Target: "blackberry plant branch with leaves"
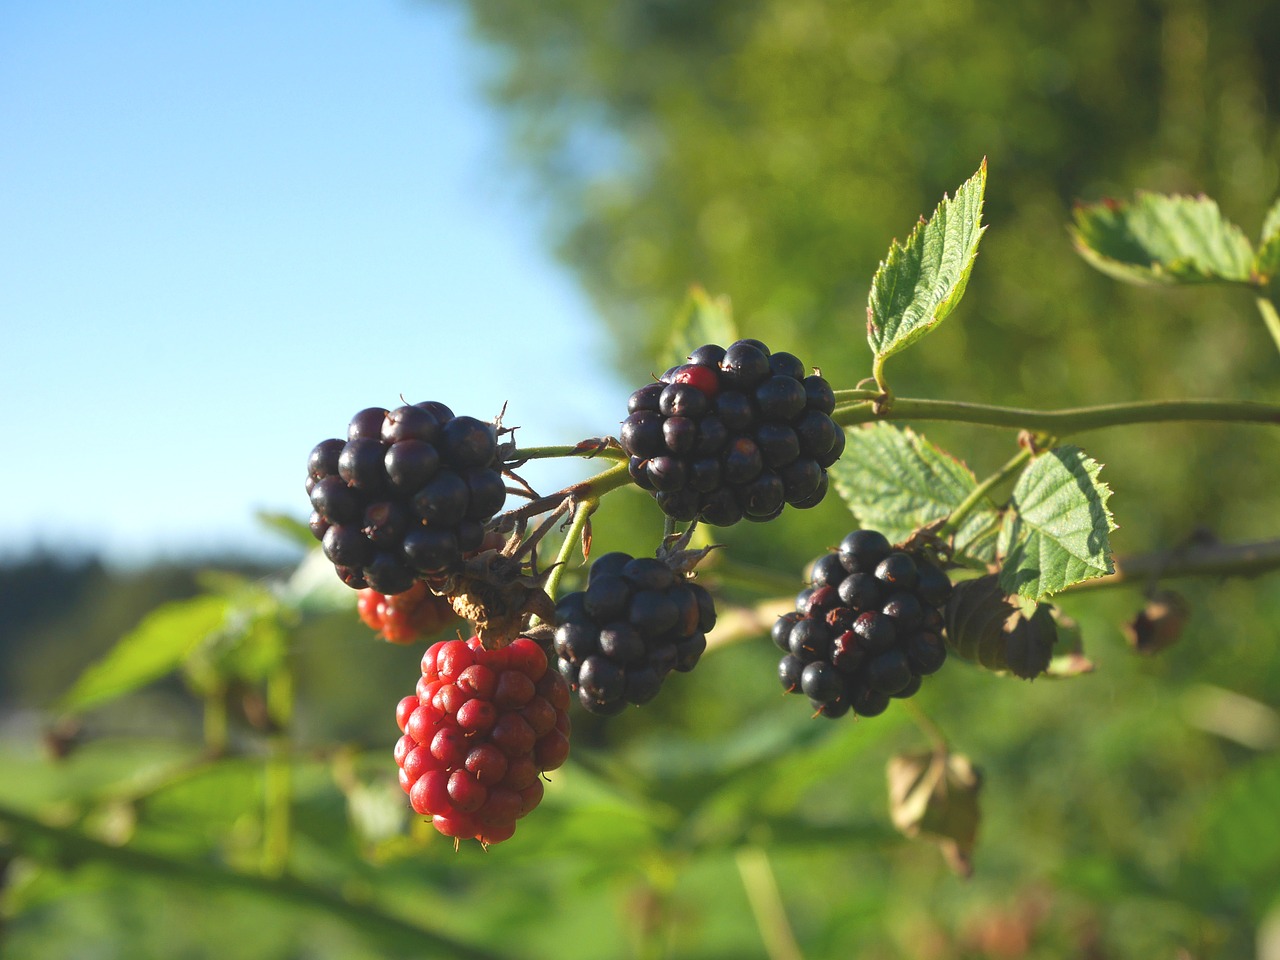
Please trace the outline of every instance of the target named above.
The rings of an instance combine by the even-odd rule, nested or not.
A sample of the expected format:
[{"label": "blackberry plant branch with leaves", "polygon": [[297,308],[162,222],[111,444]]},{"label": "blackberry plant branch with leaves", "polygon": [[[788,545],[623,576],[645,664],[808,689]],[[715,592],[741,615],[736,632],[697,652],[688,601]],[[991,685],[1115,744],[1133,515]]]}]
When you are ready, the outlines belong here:
[{"label": "blackberry plant branch with leaves", "polygon": [[[404,794],[399,807],[457,844],[475,838],[486,850],[538,828],[525,822],[563,769],[575,770],[571,747],[575,715],[594,729],[653,701],[728,642],[773,642],[781,653],[776,677],[815,721],[877,717],[928,685],[944,697],[951,659],[1012,678],[1077,677],[1092,670],[1079,629],[1053,602],[1058,596],[1188,576],[1257,576],[1280,570],[1280,535],[1249,544],[1152,544],[1150,554],[1117,559],[1112,552],[1113,498],[1102,464],[1074,441],[1095,431],[1178,423],[1280,426],[1280,403],[1224,397],[1142,400],[1063,409],[1021,409],[956,399],[901,396],[891,378],[909,348],[955,317],[980,250],[987,162],[888,251],[873,277],[865,318],[851,319],[835,350],[866,336],[871,358],[867,381],[830,384],[819,367],[738,331],[726,299],[693,289],[656,364],[665,371],[633,391],[597,436],[559,445],[520,447],[505,419],[460,415],[438,400],[361,409],[340,436],[317,443],[306,464],[307,523],[274,517],[274,526],[314,548],[286,583],[222,584],[205,595],[164,606],[84,673],[58,706],[75,715],[176,672],[204,695],[210,757],[226,751],[225,693],[237,684],[265,689],[270,743],[260,882],[291,884],[292,632],[307,619],[353,609],[382,640],[425,648],[412,691],[387,709],[401,732],[387,760]],[[1208,199],[1139,194],[1134,201],[1080,205],[1072,239],[1087,262],[1123,282],[1174,286],[1215,284],[1248,291],[1280,347],[1280,203],[1267,212],[1256,248]],[[974,870],[981,774],[938,723],[910,704],[931,751],[896,756],[887,773],[894,826],[939,844],[957,871]],[[826,502],[830,493],[848,509],[848,519],[812,549],[809,568],[789,574],[740,564],[734,549],[758,527]],[[1007,460],[983,478],[923,434],[919,425],[941,421],[1008,432]],[[591,550],[610,503],[629,496],[652,512],[649,552]],[[525,466],[548,459],[585,460],[586,479],[544,494],[524,480]],[[742,876],[756,898],[769,863],[753,840]],[[1114,501],[1119,518],[1143,493],[1125,489]],[[107,856],[69,831],[59,843]]]}]

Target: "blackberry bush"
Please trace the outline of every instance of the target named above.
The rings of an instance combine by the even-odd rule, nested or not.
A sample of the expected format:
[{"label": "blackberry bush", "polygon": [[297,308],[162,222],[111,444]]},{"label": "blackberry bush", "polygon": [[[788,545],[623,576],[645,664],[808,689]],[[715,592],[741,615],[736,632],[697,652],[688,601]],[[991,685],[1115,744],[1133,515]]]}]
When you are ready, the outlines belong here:
[{"label": "blackberry bush", "polygon": [[401,699],[395,715],[402,734],[394,749],[400,783],[416,813],[431,817],[434,828],[448,837],[479,840],[485,846],[511,838],[518,820],[536,808],[543,797],[542,775],[561,766],[568,756],[571,724],[566,711],[570,698],[566,685],[535,640],[519,638],[499,650],[488,650],[475,638],[441,642],[431,645],[422,658],[422,675],[415,694]]},{"label": "blackberry bush", "polygon": [[840,457],[845,435],[831,418],[836,398],[827,381],[817,374],[806,375],[804,364],[791,353],[773,352],[759,340],[742,339],[725,348],[710,343],[693,350],[686,363],[667,370],[658,381],[632,392],[619,440],[629,457],[629,473],[638,485],[651,492],[666,515],[678,521],[700,520],[723,527],[742,520],[767,521],[776,518],[787,504],[803,509],[815,506],[825,497],[828,484],[826,469]]},{"label": "blackberry bush", "polygon": [[505,504],[506,490],[499,458],[496,426],[467,416],[456,416],[445,404],[429,401],[388,410],[380,407],[365,408],[351,419],[346,440],[330,439],[318,443],[309,456],[306,486],[313,508],[309,527],[344,583],[356,589],[369,587],[386,596],[404,593],[419,579],[437,583],[458,570],[464,555],[479,549],[485,537],[485,525]]},{"label": "blackberry bush", "polygon": [[920,689],[922,678],[939,670],[948,656],[941,636],[944,619],[943,610],[952,591],[946,572],[921,553],[896,549],[883,534],[868,529],[850,532],[837,547],[813,563],[812,584],[797,596],[795,612],[780,617],[772,630],[773,640],[785,652],[779,664],[779,677],[786,691],[807,696],[815,711],[831,719],[850,712],[869,717],[884,712],[891,698],[908,698]]},{"label": "blackberry bush", "polygon": [[670,671],[692,671],[707,646],[705,634],[713,628],[717,617],[710,593],[659,558],[635,558],[623,552],[604,554],[591,565],[586,590],[567,594],[557,606],[554,645],[559,671],[586,711],[605,716],[620,713],[628,704],[641,705],[655,698]]}]

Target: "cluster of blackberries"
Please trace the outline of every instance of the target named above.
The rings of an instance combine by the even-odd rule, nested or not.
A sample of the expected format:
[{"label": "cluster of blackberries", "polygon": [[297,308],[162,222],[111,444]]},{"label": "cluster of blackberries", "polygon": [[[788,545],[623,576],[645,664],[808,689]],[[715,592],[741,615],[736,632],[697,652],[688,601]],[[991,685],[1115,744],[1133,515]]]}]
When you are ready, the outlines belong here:
[{"label": "cluster of blackberries", "polygon": [[407,592],[388,596],[370,588],[361,589],[357,598],[357,612],[362,621],[389,642],[397,644],[408,644],[438,634],[447,626],[460,621],[446,597],[434,596],[423,581],[416,581]]},{"label": "cluster of blackberries", "polygon": [[940,670],[947,656],[941,635],[944,607],[952,590],[947,573],[923,555],[896,550],[880,532],[859,529],[845,537],[837,549],[814,562],[811,586],[797,596],[796,611],[780,617],[772,631],[773,640],[785,653],[779,665],[779,678],[788,692],[806,694],[815,710],[832,719],[850,711],[866,717],[884,712],[891,698],[908,698],[919,689],[922,677]]},{"label": "cluster of blackberries", "polygon": [[710,343],[692,352],[687,363],[669,369],[658,381],[636,390],[629,399],[628,416],[621,426],[620,441],[630,458],[630,474],[639,486],[653,493],[663,512],[678,521],[700,520],[725,527],[741,520],[766,521],[778,516],[786,503],[798,508],[812,508],[824,498],[828,485],[826,470],[843,452],[846,437],[830,416],[835,406],[834,392],[821,375],[808,375],[802,362],[791,353],[773,352],[759,340],[740,340],[725,348]]},{"label": "cluster of blackberries", "polygon": [[405,697],[397,707],[397,722],[403,734],[394,750],[401,785],[416,813],[429,816],[438,832],[455,838],[474,838],[486,845],[506,840],[515,832],[516,821],[536,807],[544,796],[541,775],[562,765],[569,753],[568,689],[536,641],[521,637],[501,649],[486,650],[478,639],[437,642],[425,652],[416,695]]},{"label": "cluster of blackberries", "polygon": [[711,595],[658,558],[636,558],[617,551],[600,557],[592,565],[585,590],[566,595],[557,605],[554,647],[560,672],[587,711],[601,715],[617,715],[628,703],[639,705],[654,699],[670,670],[691,671],[706,648],[705,634],[715,625],[716,613]]},{"label": "cluster of blackberries", "polygon": [[363,410],[350,420],[347,440],[329,439],[318,444],[310,453],[306,485],[313,509],[309,526],[343,581],[356,589],[368,587],[392,596],[408,590],[416,579],[437,580],[458,569],[464,554],[479,549],[485,534],[484,524],[502,508],[506,495],[494,426],[471,417],[457,416],[443,403],[425,402],[389,410],[378,407]]}]

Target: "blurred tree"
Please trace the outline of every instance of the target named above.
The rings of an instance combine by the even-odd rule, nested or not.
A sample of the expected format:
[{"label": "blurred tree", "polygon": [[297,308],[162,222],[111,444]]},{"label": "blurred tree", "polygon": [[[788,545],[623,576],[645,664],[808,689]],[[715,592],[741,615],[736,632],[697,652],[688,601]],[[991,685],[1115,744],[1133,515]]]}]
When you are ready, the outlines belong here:
[{"label": "blurred tree", "polygon": [[[898,393],[1053,407],[1142,397],[1269,394],[1279,361],[1248,296],[1125,289],[1091,271],[1072,254],[1065,228],[1074,201],[1145,190],[1209,193],[1253,237],[1280,181],[1280,60],[1274,54],[1280,6],[1243,0],[1176,0],[1136,4],[1003,4],[988,0],[881,3],[814,0],[622,0],[618,2],[467,0],[477,33],[501,52],[490,79],[494,98],[509,109],[519,158],[546,193],[553,237],[617,335],[617,360],[638,378],[648,373],[635,346],[635,330],[652,330],[654,340],[691,281],[730,296],[744,331],[791,350],[848,387],[870,371],[862,333],[869,280],[892,235],[904,239],[913,221],[989,156],[988,235],[961,313],[891,373]],[[1259,504],[1280,462],[1275,438],[1176,428],[1104,436],[1096,446],[1116,490],[1143,490],[1145,511],[1122,518],[1121,550],[1180,539],[1197,523],[1240,537],[1280,517],[1273,503],[1259,518]],[[934,425],[930,435],[988,468],[1000,460],[1004,436]],[[1229,479],[1242,496],[1227,503],[1215,494]]]}]

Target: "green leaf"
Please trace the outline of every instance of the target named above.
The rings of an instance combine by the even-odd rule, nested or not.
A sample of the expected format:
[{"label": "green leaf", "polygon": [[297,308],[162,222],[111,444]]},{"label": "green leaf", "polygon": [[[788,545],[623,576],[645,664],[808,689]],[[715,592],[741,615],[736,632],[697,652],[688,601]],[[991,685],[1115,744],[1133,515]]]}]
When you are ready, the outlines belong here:
[{"label": "green leaf", "polygon": [[1264,220],[1259,248],[1253,262],[1253,270],[1259,283],[1270,286],[1274,296],[1280,297],[1280,199],[1269,211]]},{"label": "green leaf", "polygon": [[1102,466],[1086,456],[1078,447],[1066,446],[1048,451],[1032,461],[1015,486],[1010,510],[1001,531],[999,549],[1004,558],[999,583],[1006,592],[1038,601],[1073,584],[1113,572],[1109,533],[1116,526],[1106,505],[1112,491],[1096,478]]},{"label": "green leaf", "polygon": [[1072,235],[1078,252],[1097,269],[1119,279],[1139,284],[1250,283],[1254,251],[1241,230],[1223,218],[1215,201],[1206,197],[1170,196],[1140,191],[1131,203],[1111,200],[1076,206]]},{"label": "green leaf", "polygon": [[674,321],[669,339],[659,360],[667,367],[685,363],[691,352],[698,347],[712,343],[727,346],[738,338],[737,328],[732,316],[730,302],[725,296],[713,298],[701,287],[692,287],[690,293]]},{"label": "green leaf", "polygon": [[256,516],[257,520],[264,526],[280,535],[285,539],[306,550],[312,549],[316,543],[315,538],[307,524],[287,514],[259,511]]},{"label": "green leaf", "polygon": [[981,218],[987,168],[985,159],[975,175],[958,189],[954,199],[944,198],[928,221],[920,220],[904,245],[892,242],[887,258],[880,263],[873,279],[868,305],[868,339],[878,364],[925,335],[951,312],[964,292],[982,233]]},{"label": "green leaf", "polygon": [[58,704],[60,709],[80,711],[128,693],[169,673],[209,635],[222,627],[228,611],[228,599],[220,596],[199,596],[191,599],[167,603],[148,614],[134,630],[120,639],[104,658],[88,667]]},{"label": "green leaf", "polygon": [[[879,423],[847,431],[848,442],[844,455],[828,470],[839,494],[861,525],[882,531],[891,541],[900,542],[921,526],[946,517],[976,487],[976,479],[967,466],[911,430],[886,423]],[[956,535],[956,560],[981,567],[994,560],[998,513],[990,506],[979,506],[973,510]]]},{"label": "green leaf", "polygon": [[1265,216],[1261,232],[1261,240],[1264,244],[1270,239],[1276,236],[1280,236],[1280,199],[1279,197]]}]

